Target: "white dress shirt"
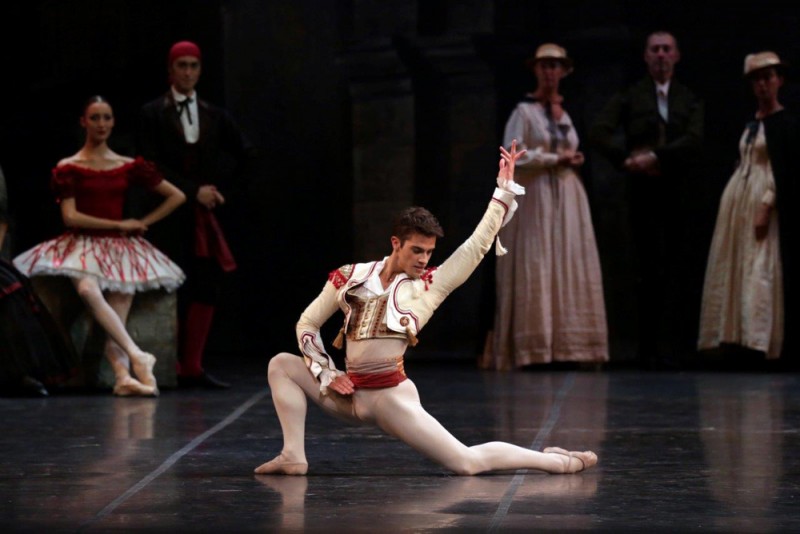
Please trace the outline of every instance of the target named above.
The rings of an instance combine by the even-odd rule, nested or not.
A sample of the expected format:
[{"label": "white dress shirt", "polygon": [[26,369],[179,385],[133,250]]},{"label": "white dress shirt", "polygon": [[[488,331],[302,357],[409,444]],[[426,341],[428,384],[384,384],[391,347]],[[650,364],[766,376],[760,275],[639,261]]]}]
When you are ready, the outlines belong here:
[{"label": "white dress shirt", "polygon": [[[199,138],[199,118],[197,102],[197,93],[193,92],[191,97],[178,92],[173,86],[171,89],[173,98],[180,113],[180,120],[183,130],[185,138],[187,143],[192,144],[197,142]],[[191,99],[186,109],[183,109],[179,104],[188,98]]]},{"label": "white dress shirt", "polygon": [[670,81],[668,81],[663,84],[656,83],[657,99],[658,109],[660,116],[665,120],[663,121],[668,122],[668,98],[670,83]]}]

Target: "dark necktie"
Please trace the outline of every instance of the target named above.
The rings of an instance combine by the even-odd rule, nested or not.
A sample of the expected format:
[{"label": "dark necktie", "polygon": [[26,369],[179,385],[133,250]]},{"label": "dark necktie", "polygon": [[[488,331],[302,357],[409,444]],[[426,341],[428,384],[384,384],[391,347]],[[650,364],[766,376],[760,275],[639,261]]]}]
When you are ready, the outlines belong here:
[{"label": "dark necktie", "polygon": [[177,103],[178,109],[178,113],[179,117],[186,111],[187,118],[190,125],[193,124],[192,119],[191,112],[189,108],[190,103],[193,101],[190,97],[178,102]]}]

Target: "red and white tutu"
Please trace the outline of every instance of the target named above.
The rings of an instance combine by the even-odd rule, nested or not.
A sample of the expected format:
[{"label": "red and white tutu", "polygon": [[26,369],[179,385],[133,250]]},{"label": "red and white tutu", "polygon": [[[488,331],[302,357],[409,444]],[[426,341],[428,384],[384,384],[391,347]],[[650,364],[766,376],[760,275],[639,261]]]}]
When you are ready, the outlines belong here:
[{"label": "red and white tutu", "polygon": [[178,266],[141,236],[105,235],[101,236],[69,232],[42,243],[17,256],[13,261],[18,270],[28,276],[64,276],[75,278],[90,276],[97,280],[101,289],[130,294],[155,289],[164,289],[169,292],[176,290],[185,280],[185,274]]}]

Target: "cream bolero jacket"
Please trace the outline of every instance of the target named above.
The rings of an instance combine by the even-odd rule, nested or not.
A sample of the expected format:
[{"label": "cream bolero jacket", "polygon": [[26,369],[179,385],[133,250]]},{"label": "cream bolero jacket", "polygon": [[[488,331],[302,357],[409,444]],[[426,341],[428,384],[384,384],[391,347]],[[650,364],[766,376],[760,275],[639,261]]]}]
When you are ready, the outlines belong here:
[{"label": "cream bolero jacket", "polygon": [[[482,219],[470,237],[440,266],[427,269],[420,278],[414,279],[401,272],[388,288],[389,296],[386,312],[387,328],[392,331],[403,334],[414,344],[418,332],[422,329],[445,298],[468,278],[488,251],[499,230],[511,219],[516,208],[515,193],[497,187]],[[333,271],[319,296],[304,310],[296,326],[296,332],[300,349],[306,363],[312,373],[320,382],[320,390],[324,394],[332,380],[339,374],[331,357],[327,354],[320,335],[320,327],[340,308],[345,314],[343,333],[345,333],[350,319],[351,308],[346,299],[347,292],[353,288],[363,284],[376,269],[380,272],[387,258],[379,261],[345,266]]]}]

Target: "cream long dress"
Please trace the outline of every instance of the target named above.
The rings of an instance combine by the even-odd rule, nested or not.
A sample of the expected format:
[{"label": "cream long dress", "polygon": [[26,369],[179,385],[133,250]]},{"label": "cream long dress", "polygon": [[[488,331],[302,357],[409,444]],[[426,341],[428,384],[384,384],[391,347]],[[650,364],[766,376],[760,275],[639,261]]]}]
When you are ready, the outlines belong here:
[{"label": "cream long dress", "polygon": [[740,162],[725,188],[721,199],[707,265],[702,301],[698,349],[712,349],[723,343],[731,343],[764,352],[769,359],[779,358],[783,340],[783,287],[779,240],[779,230],[776,210],[772,208],[766,237],[760,240],[755,239],[754,216],[761,202],[775,206],[775,183],[768,154],[763,122],[759,121],[746,128],[740,140]]},{"label": "cream long dress", "polygon": [[564,111],[559,120],[552,120],[541,104],[533,100],[517,104],[505,127],[504,145],[509,148],[512,140],[517,139],[518,147],[528,150],[516,163],[515,180],[526,189],[526,194],[516,198],[519,205],[516,215],[499,234],[501,242],[510,251],[504,256],[498,256],[496,266],[496,305],[494,329],[489,335],[480,364],[483,368],[504,370],[557,361],[604,362],[608,360],[607,326],[600,264],[587,196],[581,180],[572,168],[557,165],[557,153],[566,149],[577,150],[579,141],[569,115]]}]

